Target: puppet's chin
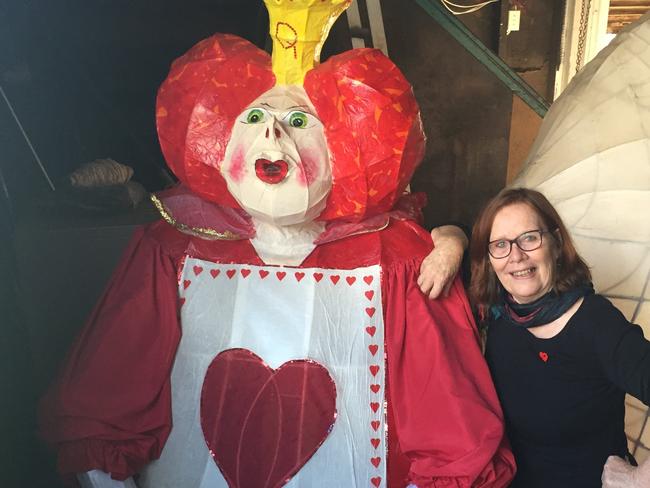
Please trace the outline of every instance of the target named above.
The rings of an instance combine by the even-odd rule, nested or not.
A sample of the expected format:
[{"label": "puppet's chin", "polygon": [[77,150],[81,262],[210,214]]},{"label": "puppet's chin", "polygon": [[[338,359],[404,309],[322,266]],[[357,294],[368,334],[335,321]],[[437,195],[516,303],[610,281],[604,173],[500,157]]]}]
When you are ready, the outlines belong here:
[{"label": "puppet's chin", "polygon": [[255,178],[258,183],[251,185],[243,185],[238,188],[231,188],[231,192],[236,198],[241,207],[256,220],[262,221],[277,226],[289,226],[307,223],[316,219],[321,214],[325,207],[327,199],[327,191],[315,192],[313,188],[305,187],[296,183],[289,177],[281,184],[269,185]]}]

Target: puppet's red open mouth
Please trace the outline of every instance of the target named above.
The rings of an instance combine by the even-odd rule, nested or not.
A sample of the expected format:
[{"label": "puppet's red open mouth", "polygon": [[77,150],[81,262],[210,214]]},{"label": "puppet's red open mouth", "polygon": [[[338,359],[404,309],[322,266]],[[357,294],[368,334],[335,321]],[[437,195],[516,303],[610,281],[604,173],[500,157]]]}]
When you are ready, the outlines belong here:
[{"label": "puppet's red open mouth", "polygon": [[256,159],[255,166],[256,174],[259,179],[270,184],[276,184],[284,180],[288,171],[288,163],[283,160],[279,160],[271,161],[264,158]]}]

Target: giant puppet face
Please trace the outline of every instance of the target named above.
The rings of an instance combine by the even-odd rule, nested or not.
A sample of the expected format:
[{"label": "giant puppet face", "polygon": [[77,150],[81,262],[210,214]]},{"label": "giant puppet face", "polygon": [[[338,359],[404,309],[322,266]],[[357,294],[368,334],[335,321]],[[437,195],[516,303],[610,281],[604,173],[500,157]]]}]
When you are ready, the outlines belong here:
[{"label": "giant puppet face", "polygon": [[377,49],[357,49],[340,54],[307,72],[302,85],[277,85],[269,55],[243,39],[227,34],[217,34],[198,44],[175,62],[157,97],[157,126],[161,146],[167,162],[178,178],[194,192],[206,200],[220,205],[243,208],[253,216],[281,225],[310,220],[359,220],[390,210],[403,192],[424,152],[424,137],[418,107],[410,85],[395,65]]},{"label": "giant puppet face", "polygon": [[273,88],[254,100],[236,119],[220,170],[227,183],[229,191],[243,209],[253,217],[280,225],[290,225],[313,220],[325,209],[326,198],[331,188],[331,175],[329,157],[323,125],[303,88],[295,85],[281,85]]}]

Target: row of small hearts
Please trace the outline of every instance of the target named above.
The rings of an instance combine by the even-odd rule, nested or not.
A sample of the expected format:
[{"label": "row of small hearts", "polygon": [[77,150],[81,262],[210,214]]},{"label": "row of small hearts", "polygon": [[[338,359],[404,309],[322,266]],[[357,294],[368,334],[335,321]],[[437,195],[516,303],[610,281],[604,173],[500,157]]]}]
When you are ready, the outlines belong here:
[{"label": "row of small hearts", "polygon": [[[193,267],[193,271],[196,276],[200,275],[204,271],[203,267],[197,265]],[[322,273],[316,272],[312,274],[316,282],[320,282],[325,275]],[[282,281],[287,274],[285,271],[277,271],[275,274],[278,280]],[[212,277],[215,278],[221,274],[221,270],[217,269],[212,269],[208,271]],[[300,282],[305,276],[304,272],[296,271],[294,275],[297,281]],[[248,277],[251,273],[251,269],[242,268],[240,272],[243,278]],[[374,276],[368,275],[363,277],[364,282],[369,285],[374,281]],[[335,286],[340,281],[340,275],[331,275],[330,279]],[[261,279],[265,279],[270,273],[268,270],[259,270],[259,275]],[[355,283],[357,278],[353,276],[349,276],[344,279],[351,286]],[[236,273],[236,269],[230,269],[225,272],[229,279],[232,279]]]}]

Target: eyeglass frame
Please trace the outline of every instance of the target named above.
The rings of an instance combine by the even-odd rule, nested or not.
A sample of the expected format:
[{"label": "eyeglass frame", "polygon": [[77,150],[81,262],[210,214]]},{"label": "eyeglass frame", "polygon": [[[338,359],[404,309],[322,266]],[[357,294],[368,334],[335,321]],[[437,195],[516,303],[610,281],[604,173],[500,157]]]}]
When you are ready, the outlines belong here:
[{"label": "eyeglass frame", "polygon": [[[487,246],[488,254],[494,259],[504,259],[510,256],[514,243],[523,252],[530,252],[539,249],[543,244],[543,235],[549,233],[554,233],[559,229],[555,228],[557,229],[550,230],[534,229],[524,232],[515,238],[511,240],[502,238],[493,240],[488,242]],[[538,246],[531,249],[523,249],[519,243],[518,240],[523,236],[532,233],[539,233],[540,241]],[[500,241],[508,242],[509,246],[508,252],[503,256],[495,257],[490,250],[490,244]]]}]

